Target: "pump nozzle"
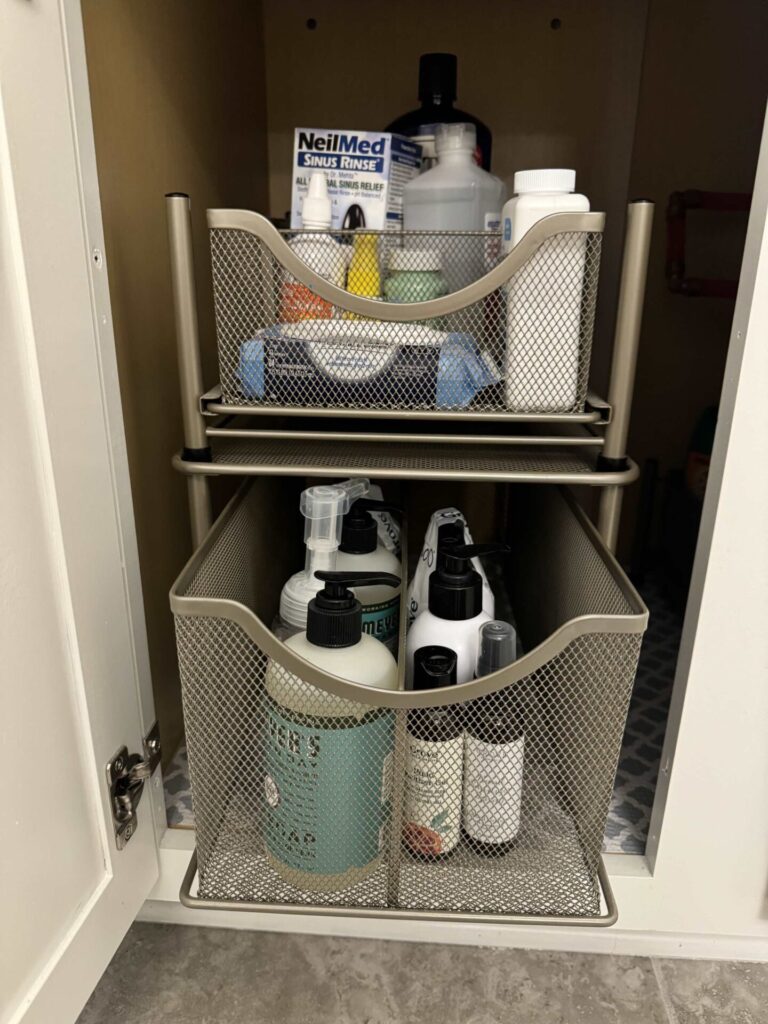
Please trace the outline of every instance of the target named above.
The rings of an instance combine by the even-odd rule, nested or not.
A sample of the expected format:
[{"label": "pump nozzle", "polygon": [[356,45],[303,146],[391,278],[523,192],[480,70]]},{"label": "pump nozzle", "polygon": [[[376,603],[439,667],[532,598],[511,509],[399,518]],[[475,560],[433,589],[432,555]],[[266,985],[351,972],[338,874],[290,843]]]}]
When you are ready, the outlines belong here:
[{"label": "pump nozzle", "polygon": [[484,555],[507,554],[511,551],[509,544],[495,542],[483,544],[473,544],[469,545],[455,542],[453,538],[447,537],[443,543],[442,549],[443,559],[443,567],[448,574],[457,574],[467,571],[471,559]]},{"label": "pump nozzle", "polygon": [[300,500],[300,510],[305,519],[304,537],[306,548],[305,568],[291,577],[282,589],[280,604],[280,618],[294,628],[303,628],[306,622],[308,603],[321,586],[314,573],[317,569],[335,569],[337,551],[341,538],[343,518],[354,501],[368,493],[371,484],[367,478],[357,478],[334,484],[321,485],[309,488],[302,492]]},{"label": "pump nozzle", "polygon": [[340,550],[346,553],[355,554],[367,554],[376,550],[378,539],[377,523],[370,514],[371,511],[385,511],[392,512],[402,515],[402,510],[399,506],[380,500],[363,497],[355,500],[344,518],[341,536]]},{"label": "pump nozzle", "polygon": [[325,588],[319,592],[317,596],[339,599],[348,593],[351,600],[356,600],[347,587],[355,587],[381,585],[396,587],[400,586],[401,580],[395,574],[363,571],[316,571],[315,576],[326,583]]},{"label": "pump nozzle", "polygon": [[450,620],[462,620],[472,618],[482,610],[482,577],[470,564],[473,558],[483,555],[510,553],[509,545],[501,543],[475,544],[470,545],[459,543],[457,538],[447,537],[441,546],[437,568],[429,576],[428,606],[430,611],[440,618]]},{"label": "pump nozzle", "polygon": [[306,639],[311,643],[323,647],[349,647],[359,642],[362,634],[362,611],[361,604],[348,588],[381,585],[396,587],[400,585],[400,579],[393,574],[358,571],[342,572],[320,570],[314,573],[318,580],[322,580],[325,585],[308,604]]}]

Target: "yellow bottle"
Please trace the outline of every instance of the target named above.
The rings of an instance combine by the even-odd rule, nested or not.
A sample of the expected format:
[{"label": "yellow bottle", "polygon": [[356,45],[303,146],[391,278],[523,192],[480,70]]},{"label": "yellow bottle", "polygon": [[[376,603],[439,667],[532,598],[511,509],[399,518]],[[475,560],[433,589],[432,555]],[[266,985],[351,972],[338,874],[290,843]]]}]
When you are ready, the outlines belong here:
[{"label": "yellow bottle", "polygon": [[[360,232],[355,234],[353,246],[353,252],[349,267],[347,278],[347,289],[350,293],[370,298],[381,298],[381,280],[377,250],[378,235],[368,232]],[[345,319],[357,319],[357,314],[347,312],[343,314]]]}]

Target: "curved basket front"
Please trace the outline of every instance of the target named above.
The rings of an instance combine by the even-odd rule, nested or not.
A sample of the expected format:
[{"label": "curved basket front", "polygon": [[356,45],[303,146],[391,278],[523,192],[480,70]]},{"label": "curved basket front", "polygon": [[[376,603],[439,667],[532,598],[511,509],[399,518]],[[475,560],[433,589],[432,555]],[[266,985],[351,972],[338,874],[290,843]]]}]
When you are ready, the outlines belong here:
[{"label": "curved basket front", "polygon": [[[300,661],[265,628],[256,614],[259,560],[272,541],[259,530],[259,481],[234,499],[172,590],[195,813],[202,901],[257,904],[269,909],[294,907],[446,914],[591,919],[599,913],[598,865],[603,831],[646,614],[644,608],[581,515],[561,493],[539,488],[528,515],[537,528],[523,538],[515,568],[522,587],[539,598],[520,619],[536,647],[515,665],[483,681],[432,694],[388,693],[351,686]],[[489,836],[515,836],[496,851],[465,830],[465,735],[480,711],[516,724],[525,745],[504,761],[483,826]],[[445,794],[449,819],[430,829],[414,820],[414,741],[426,735],[455,761]],[[309,777],[322,798],[302,804]],[[543,575],[534,589],[526,568],[529,559]]]}]

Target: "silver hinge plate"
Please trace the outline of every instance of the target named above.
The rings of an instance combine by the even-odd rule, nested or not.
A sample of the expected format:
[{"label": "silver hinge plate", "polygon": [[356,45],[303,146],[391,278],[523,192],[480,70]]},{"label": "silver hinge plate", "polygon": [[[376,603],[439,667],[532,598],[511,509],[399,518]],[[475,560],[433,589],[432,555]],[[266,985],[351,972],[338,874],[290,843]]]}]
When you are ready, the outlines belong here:
[{"label": "silver hinge plate", "polygon": [[135,832],[138,824],[137,809],[146,783],[160,763],[161,751],[158,726],[155,722],[143,741],[144,755],[129,754],[127,746],[120,747],[106,765],[106,773],[117,849],[122,850]]}]

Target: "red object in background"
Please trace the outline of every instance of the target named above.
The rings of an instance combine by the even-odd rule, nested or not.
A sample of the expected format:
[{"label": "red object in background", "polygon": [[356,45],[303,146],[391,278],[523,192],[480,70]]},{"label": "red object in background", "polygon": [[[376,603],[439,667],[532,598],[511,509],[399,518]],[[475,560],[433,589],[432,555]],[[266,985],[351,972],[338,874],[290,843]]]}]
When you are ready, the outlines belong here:
[{"label": "red object in background", "polygon": [[707,296],[735,300],[739,281],[699,278],[689,278],[685,276],[686,226],[686,211],[693,209],[711,212],[749,212],[752,194],[711,192],[696,190],[687,190],[683,192],[673,192],[670,196],[667,208],[667,245],[666,278],[671,291],[691,297]]}]

